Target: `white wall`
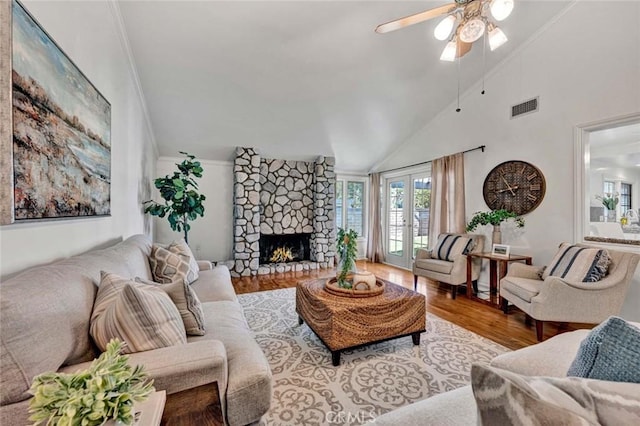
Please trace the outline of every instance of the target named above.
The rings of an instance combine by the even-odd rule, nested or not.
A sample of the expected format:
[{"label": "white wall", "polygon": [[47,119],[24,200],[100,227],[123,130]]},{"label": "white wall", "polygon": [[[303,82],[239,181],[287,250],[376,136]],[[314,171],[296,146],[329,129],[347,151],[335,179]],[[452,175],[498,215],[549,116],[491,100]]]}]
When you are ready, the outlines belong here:
[{"label": "white wall", "polygon": [[23,0],[26,7],[67,54],[109,101],[112,109],[111,140],[112,151],[111,192],[111,217],[15,224],[0,228],[0,276],[5,277],[30,266],[65,257],[139,233],[151,233],[151,221],[142,214],[141,202],[150,196],[149,182],[154,173],[157,155],[144,110],[144,103],[139,94],[135,76],[120,29],[120,22],[116,7],[108,2],[43,2]]},{"label": "white wall", "polygon": [[[465,155],[466,214],[468,219],[475,211],[487,209],[482,196],[482,184],[487,173],[498,163],[509,160],[523,160],[533,163],[545,174],[547,186],[546,195],[540,206],[526,217],[526,226],[521,236],[503,235],[503,243],[512,245],[512,251],[531,254],[535,264],[543,265],[549,262],[560,242],[573,240],[574,218],[573,206],[574,194],[574,126],[581,124],[640,111],[640,2],[579,1],[546,30],[500,65],[486,79],[486,95],[481,95],[478,85],[461,97],[462,112],[456,113],[454,104],[405,142],[379,169],[383,170],[428,160],[485,144],[487,148],[484,154],[478,151]],[[623,316],[640,321],[640,273],[637,273],[623,310]],[[509,120],[510,106],[536,96],[540,97],[539,112]],[[465,71],[481,73],[480,69]]]},{"label": "white wall", "polygon": [[[192,227],[189,233],[189,243],[190,247],[198,259],[218,261],[233,260],[233,163],[227,162],[199,160],[203,168],[203,177],[198,180],[199,192],[207,197],[204,202],[205,211],[204,216],[190,223]],[[172,231],[166,218],[154,218],[155,228],[155,240],[161,243],[169,243],[176,239],[181,238],[183,234]],[[174,158],[161,157],[157,163],[157,177],[172,174],[177,170],[176,163],[182,162],[184,158],[180,157]],[[154,189],[154,201],[162,201],[158,191]]]}]

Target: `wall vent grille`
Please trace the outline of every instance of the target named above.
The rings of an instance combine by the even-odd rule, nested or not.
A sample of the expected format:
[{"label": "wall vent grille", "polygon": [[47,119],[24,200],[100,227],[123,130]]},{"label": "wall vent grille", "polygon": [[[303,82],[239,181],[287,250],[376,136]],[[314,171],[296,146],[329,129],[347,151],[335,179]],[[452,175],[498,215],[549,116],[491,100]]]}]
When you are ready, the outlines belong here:
[{"label": "wall vent grille", "polygon": [[511,107],[511,118],[515,118],[525,114],[536,112],[539,110],[539,97],[531,99],[518,104]]}]

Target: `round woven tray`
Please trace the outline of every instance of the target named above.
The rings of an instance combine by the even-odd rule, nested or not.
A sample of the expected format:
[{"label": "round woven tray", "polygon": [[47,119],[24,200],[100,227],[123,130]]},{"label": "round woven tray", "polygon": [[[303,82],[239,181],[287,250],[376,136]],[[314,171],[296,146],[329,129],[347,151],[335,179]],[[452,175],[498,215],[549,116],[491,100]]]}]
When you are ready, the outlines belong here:
[{"label": "round woven tray", "polygon": [[337,278],[334,277],[327,280],[325,284],[324,289],[331,294],[345,297],[360,298],[376,296],[382,294],[384,291],[385,285],[383,281],[377,278],[376,279],[376,283],[374,289],[365,290],[361,290],[347,289],[339,287],[337,283]]}]

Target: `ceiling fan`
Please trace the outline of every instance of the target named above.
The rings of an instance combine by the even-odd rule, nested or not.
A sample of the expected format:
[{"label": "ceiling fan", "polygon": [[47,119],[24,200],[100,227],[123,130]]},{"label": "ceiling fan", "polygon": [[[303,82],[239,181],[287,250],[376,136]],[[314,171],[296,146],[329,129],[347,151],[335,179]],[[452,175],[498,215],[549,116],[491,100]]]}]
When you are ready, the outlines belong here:
[{"label": "ceiling fan", "polygon": [[514,0],[455,0],[455,2],[382,24],[375,28],[376,33],[386,33],[435,18],[442,15],[448,15],[435,27],[434,36],[439,40],[449,40],[440,58],[445,61],[453,61],[457,58],[463,56],[471,50],[472,43],[479,39],[486,31],[488,35],[489,46],[492,51],[506,42],[508,37],[490,20],[490,16],[496,21],[501,21],[507,18],[513,9]]}]

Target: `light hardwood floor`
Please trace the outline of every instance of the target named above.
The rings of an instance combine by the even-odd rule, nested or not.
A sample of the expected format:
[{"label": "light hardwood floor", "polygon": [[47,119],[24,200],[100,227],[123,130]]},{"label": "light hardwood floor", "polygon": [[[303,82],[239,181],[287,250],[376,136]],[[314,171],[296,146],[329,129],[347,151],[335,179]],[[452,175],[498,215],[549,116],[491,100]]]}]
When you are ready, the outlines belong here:
[{"label": "light hardwood floor", "polygon": [[[513,308],[507,316],[501,310],[471,299],[460,293],[456,299],[452,300],[450,286],[431,281],[421,276],[418,280],[418,291],[426,295],[427,303],[427,311],[511,349],[517,349],[537,343],[534,325],[527,324],[524,313]],[[317,278],[328,278],[336,275],[335,268],[305,272],[294,272],[251,277],[233,278],[234,287],[238,294],[277,289],[295,287],[298,281]],[[359,261],[358,268],[368,270],[383,279],[413,289],[413,276],[412,272],[388,265]],[[581,324],[567,324],[549,322],[545,323],[544,338],[548,338],[561,332],[584,328],[591,328],[591,325]]]}]

